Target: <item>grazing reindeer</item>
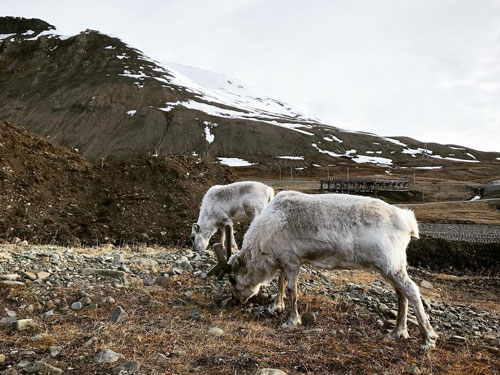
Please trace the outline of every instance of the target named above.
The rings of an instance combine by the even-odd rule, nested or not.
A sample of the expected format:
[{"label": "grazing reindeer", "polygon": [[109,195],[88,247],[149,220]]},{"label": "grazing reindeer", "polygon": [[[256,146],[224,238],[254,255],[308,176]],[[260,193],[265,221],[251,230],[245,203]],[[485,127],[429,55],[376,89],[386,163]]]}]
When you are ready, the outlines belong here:
[{"label": "grazing reindeer", "polygon": [[[270,187],[262,183],[249,181],[244,181],[225,185],[220,185],[212,186],[207,192],[203,198],[197,223],[194,223],[192,227],[191,238],[195,251],[204,251],[207,247],[210,239],[219,229],[221,232],[221,242],[225,244],[225,233],[223,229],[226,224],[233,228],[233,220],[236,221],[247,219],[251,220],[262,212],[263,208],[274,198],[274,190]],[[237,250],[236,242],[234,239],[233,231],[231,231],[232,241],[232,246]]]},{"label": "grazing reindeer", "polygon": [[228,258],[220,244],[213,246],[219,262],[210,273],[222,276],[228,272],[234,299],[244,303],[258,292],[262,284],[270,281],[278,270],[282,271],[279,282],[278,294],[272,309],[280,311],[284,309],[283,295],[286,287],[291,303],[291,314],[283,328],[292,327],[302,323],[297,308],[297,280],[301,264],[307,263],[325,269],[369,269],[378,271],[395,288],[398,298],[397,324],[389,337],[396,338],[407,338],[407,310],[409,301],[414,311],[421,329],[422,341],[421,348],[425,350],[434,347],[437,337],[424,310],[418,287],[407,274],[406,248],[412,237],[419,238],[418,226],[413,212],[390,205],[378,199],[358,196],[334,194],[310,195],[286,190],[278,194],[273,200],[251,224],[244,238],[242,250]]}]

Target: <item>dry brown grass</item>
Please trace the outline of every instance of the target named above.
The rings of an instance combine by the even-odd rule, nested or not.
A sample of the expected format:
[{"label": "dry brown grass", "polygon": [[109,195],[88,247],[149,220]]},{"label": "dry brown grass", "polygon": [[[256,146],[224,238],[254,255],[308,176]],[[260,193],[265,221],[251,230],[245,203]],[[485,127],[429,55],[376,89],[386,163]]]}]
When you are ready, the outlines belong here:
[{"label": "dry brown grass", "polygon": [[[118,292],[110,293],[129,314],[129,320],[116,326],[108,322],[111,306],[99,306],[78,312],[58,313],[44,323],[39,319],[37,328],[9,335],[3,329],[0,334],[0,352],[7,354],[7,363],[16,363],[22,358],[21,350],[33,350],[42,358],[48,353],[46,347],[55,343],[64,347],[63,353],[53,364],[63,369],[74,368],[67,373],[90,374],[110,374],[110,365],[95,365],[90,362],[97,351],[104,348],[110,348],[123,354],[127,360],[136,359],[142,363],[141,374],[254,374],[257,368],[268,367],[280,368],[289,374],[405,374],[410,366],[416,365],[426,374],[497,374],[500,369],[500,360],[480,343],[472,341],[460,346],[444,340],[439,341],[436,349],[428,353],[420,353],[417,327],[410,326],[411,339],[400,342],[390,341],[384,337],[384,330],[376,325],[376,316],[368,313],[359,305],[341,300],[335,302],[329,297],[302,294],[299,308],[301,312],[314,311],[318,314],[317,331],[311,332],[308,326],[292,331],[283,331],[280,327],[286,316],[255,319],[252,314],[242,309],[223,310],[219,305],[226,295],[222,291],[214,293],[207,280],[201,280],[186,273],[169,280],[165,288],[155,287],[149,291],[138,283]],[[372,281],[376,274],[356,272],[339,278],[335,282]],[[221,339],[208,335],[206,331],[214,325],[226,331]],[[201,314],[201,319],[195,322],[189,318],[189,312],[196,308]],[[28,339],[39,332],[45,335],[42,341],[34,343]],[[102,330],[96,332],[92,329],[97,321],[107,322]],[[60,290],[61,295],[76,296],[77,290]],[[183,294],[190,289],[195,295],[188,300]],[[2,311],[8,302],[2,299],[0,304]],[[83,344],[93,337],[94,341],[88,347]],[[28,299],[32,298],[25,289],[22,293]],[[16,349],[18,354],[9,354]]]},{"label": "dry brown grass", "polygon": [[418,220],[426,222],[468,222],[500,225],[500,201],[476,201],[474,202],[463,202],[437,203],[422,205],[408,205],[415,213]]}]

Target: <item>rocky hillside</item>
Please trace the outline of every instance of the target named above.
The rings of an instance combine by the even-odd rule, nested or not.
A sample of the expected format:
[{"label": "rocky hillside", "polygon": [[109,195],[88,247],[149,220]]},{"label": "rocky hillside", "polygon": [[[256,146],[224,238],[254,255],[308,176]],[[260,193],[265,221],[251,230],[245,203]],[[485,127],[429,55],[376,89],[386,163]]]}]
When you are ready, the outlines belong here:
[{"label": "rocky hillside", "polygon": [[209,155],[229,165],[276,165],[291,161],[305,169],[329,163],[374,164],[391,167],[397,166],[435,168],[460,163],[497,162],[500,154],[480,152],[464,147],[421,142],[409,138],[383,137],[372,134],[345,130],[324,124],[289,105],[257,93],[238,80],[195,68],[155,61],[118,39],[90,30],[71,36],[60,35],[54,27],[42,21],[0,17],[0,119],[13,121],[54,141],[74,147],[88,160],[95,161],[118,159],[162,153]]},{"label": "rocky hillside", "polygon": [[145,242],[169,245],[182,244],[189,240],[191,225],[196,219],[202,196],[209,187],[218,183],[229,183],[234,179],[228,168],[213,162],[200,160],[192,156],[164,156],[156,158],[138,158],[106,163],[95,167],[68,147],[56,146],[22,128],[0,121],[0,240],[26,239],[38,243],[85,243],[94,244],[102,242],[122,243]]}]

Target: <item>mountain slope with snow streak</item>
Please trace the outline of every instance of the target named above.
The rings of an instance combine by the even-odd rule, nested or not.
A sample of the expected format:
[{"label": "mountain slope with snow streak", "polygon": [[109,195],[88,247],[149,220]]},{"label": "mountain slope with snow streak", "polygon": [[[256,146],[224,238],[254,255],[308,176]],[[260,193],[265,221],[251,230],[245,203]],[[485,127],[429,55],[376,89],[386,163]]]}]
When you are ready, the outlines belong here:
[{"label": "mountain slope with snow streak", "polygon": [[87,159],[95,161],[165,153],[188,154],[211,158],[235,166],[248,166],[268,168],[291,164],[299,168],[337,164],[368,164],[391,168],[406,167],[435,168],[445,165],[473,165],[486,161],[496,162],[500,154],[481,152],[461,146],[426,143],[403,137],[387,137],[330,126],[294,107],[260,93],[238,79],[186,65],[159,62],[114,37],[90,30],[71,36],[61,36],[53,26],[28,20],[20,23],[0,17],[0,91],[3,95],[0,104],[0,119],[12,121],[45,136],[50,140],[74,147]]}]

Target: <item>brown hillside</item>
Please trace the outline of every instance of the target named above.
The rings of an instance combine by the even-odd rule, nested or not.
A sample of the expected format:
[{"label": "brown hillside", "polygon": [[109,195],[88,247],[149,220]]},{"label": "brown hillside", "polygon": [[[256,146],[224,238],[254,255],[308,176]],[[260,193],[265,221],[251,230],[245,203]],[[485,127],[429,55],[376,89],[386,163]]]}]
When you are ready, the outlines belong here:
[{"label": "brown hillside", "polygon": [[15,237],[41,243],[69,243],[82,242],[92,244],[105,241],[116,243],[144,242],[167,244],[183,244],[189,237],[191,223],[195,221],[203,194],[213,184],[231,182],[234,178],[227,168],[211,162],[198,160],[193,157],[172,155],[149,159],[143,158],[104,164],[104,166],[93,166],[71,149],[53,145],[22,128],[0,121],[0,240],[10,240]]}]

